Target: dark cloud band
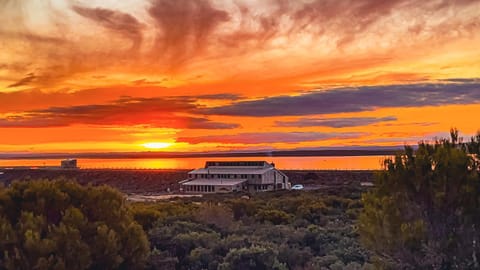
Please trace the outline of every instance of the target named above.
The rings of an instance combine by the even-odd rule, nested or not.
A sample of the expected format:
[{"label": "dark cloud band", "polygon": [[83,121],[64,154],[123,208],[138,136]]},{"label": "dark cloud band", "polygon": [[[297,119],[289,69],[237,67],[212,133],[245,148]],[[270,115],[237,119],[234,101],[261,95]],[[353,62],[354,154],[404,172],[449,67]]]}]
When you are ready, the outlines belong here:
[{"label": "dark cloud band", "polygon": [[197,107],[194,103],[195,99],[191,97],[140,98],[124,97],[114,102],[107,104],[101,104],[85,105],[65,107],[51,107],[47,109],[30,111],[17,115],[12,115],[0,118],[0,127],[51,127],[68,126],[77,124],[96,125],[123,125],[127,126],[138,125],[148,125],[154,127],[189,129],[229,129],[238,128],[239,124],[229,123],[223,123],[211,121],[208,118],[195,116],[185,116],[189,111],[193,111]]},{"label": "dark cloud band", "polygon": [[290,132],[286,133],[282,132],[267,132],[265,133],[243,133],[232,135],[219,135],[192,137],[181,137],[177,139],[177,142],[185,142],[191,144],[210,143],[233,144],[254,144],[277,143],[291,143],[291,144],[303,142],[316,141],[332,139],[346,139],[357,138],[366,135],[365,133],[359,133],[355,132],[351,133],[333,133],[311,132]]},{"label": "dark cloud band", "polygon": [[277,121],[275,125],[282,127],[326,127],[339,128],[350,127],[365,126],[377,123],[386,122],[397,121],[397,117],[389,116],[387,117],[378,118],[374,117],[368,117],[346,118],[302,118],[295,121]]},{"label": "dark cloud band", "polygon": [[458,104],[476,104],[480,102],[480,82],[467,82],[465,83],[442,83],[372,86],[368,86],[352,88],[342,88],[310,92],[297,96],[281,96],[265,98],[259,100],[238,102],[233,104],[204,110],[205,114],[237,116],[259,116],[263,117],[274,116],[294,116],[369,111],[379,108],[436,106]]}]

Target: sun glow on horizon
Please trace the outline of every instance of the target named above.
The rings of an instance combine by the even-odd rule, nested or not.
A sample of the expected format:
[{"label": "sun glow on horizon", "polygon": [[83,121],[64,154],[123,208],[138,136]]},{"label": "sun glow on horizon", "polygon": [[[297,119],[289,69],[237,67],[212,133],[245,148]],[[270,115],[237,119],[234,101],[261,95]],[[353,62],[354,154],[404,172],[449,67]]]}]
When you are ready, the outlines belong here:
[{"label": "sun glow on horizon", "polygon": [[142,144],[143,147],[150,149],[164,149],[169,147],[172,146],[172,143],[162,142],[150,142]]}]

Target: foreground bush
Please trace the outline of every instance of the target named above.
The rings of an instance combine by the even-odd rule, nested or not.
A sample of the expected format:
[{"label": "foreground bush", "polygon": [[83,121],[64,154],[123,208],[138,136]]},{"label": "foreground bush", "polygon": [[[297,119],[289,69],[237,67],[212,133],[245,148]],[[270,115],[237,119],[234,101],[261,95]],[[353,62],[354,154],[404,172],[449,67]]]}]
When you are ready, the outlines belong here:
[{"label": "foreground bush", "polygon": [[364,210],[360,217],[360,232],[365,244],[375,252],[383,265],[392,265],[396,268],[409,269],[478,269],[480,256],[480,182],[479,169],[480,135],[471,139],[470,143],[462,143],[456,131],[452,131],[452,140],[437,140],[434,144],[420,143],[416,151],[408,147],[394,158],[386,161],[386,170],[378,175],[375,188],[363,196]]},{"label": "foreground bush", "polygon": [[145,234],[141,226],[134,221],[122,195],[111,188],[105,187],[84,187],[72,182],[63,181],[41,181],[15,182],[11,187],[0,189],[0,269],[137,269],[142,268],[149,252],[149,245]]}]

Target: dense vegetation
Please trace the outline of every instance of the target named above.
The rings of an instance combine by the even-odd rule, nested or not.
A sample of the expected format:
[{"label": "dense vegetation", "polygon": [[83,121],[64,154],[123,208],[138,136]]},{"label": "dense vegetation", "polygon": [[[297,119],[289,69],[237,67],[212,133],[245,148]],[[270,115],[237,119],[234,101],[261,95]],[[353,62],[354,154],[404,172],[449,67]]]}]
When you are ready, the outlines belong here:
[{"label": "dense vegetation", "polygon": [[135,222],[122,194],[108,187],[83,187],[73,182],[58,180],[60,181],[41,181],[17,182],[8,188],[0,188],[0,269],[142,269],[149,252],[148,242],[145,233],[140,225]]},{"label": "dense vegetation", "polygon": [[297,192],[291,191],[256,194],[251,197],[235,195],[208,196],[201,199],[179,200],[175,202],[164,202],[134,205],[135,218],[141,223],[148,232],[152,248],[151,263],[150,267],[158,269],[324,269],[369,269],[373,267],[369,262],[369,253],[361,247],[357,239],[355,220],[361,208],[360,200],[361,190],[353,187],[345,187],[308,192]]},{"label": "dense vegetation", "polygon": [[[319,269],[323,267],[333,269],[371,269],[369,253],[361,247],[357,239],[355,219],[361,209],[360,198],[362,192],[359,188],[349,187],[327,189],[309,192],[290,192],[264,193],[247,196],[239,194],[223,195],[213,195],[205,197],[153,203],[140,203],[128,204],[119,192],[107,187],[82,187],[75,182],[62,181],[34,181],[16,182],[11,187],[0,189],[0,269],[133,269],[138,268],[161,269]],[[146,237],[146,233],[150,242],[150,250]]]},{"label": "dense vegetation", "polygon": [[364,210],[360,218],[360,232],[367,247],[376,252],[378,260],[386,267],[406,269],[478,269],[480,256],[480,194],[479,157],[480,134],[464,144],[458,137],[458,132],[453,129],[451,140],[443,139],[430,144],[420,143],[417,150],[406,146],[405,152],[385,161],[386,170],[378,174],[375,188],[364,195]]}]

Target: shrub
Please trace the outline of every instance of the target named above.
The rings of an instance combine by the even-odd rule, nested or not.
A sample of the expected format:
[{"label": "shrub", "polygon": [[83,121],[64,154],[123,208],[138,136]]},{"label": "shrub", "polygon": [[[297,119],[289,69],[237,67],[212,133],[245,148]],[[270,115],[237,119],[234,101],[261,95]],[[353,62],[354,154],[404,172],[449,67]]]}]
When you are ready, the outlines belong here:
[{"label": "shrub", "polygon": [[275,225],[284,224],[289,224],[291,220],[291,216],[285,212],[280,210],[262,210],[257,213],[256,218],[258,221],[262,222],[266,222],[266,221],[270,222]]},{"label": "shrub", "polygon": [[223,263],[219,267],[220,270],[234,270],[255,269],[262,270],[273,269],[280,270],[287,269],[285,265],[279,263],[274,251],[270,248],[263,247],[257,246],[253,246],[249,248],[233,249],[229,252],[225,258]]},{"label": "shrub", "polygon": [[0,268],[13,269],[108,269],[116,268],[131,269],[142,268],[148,255],[149,245],[145,234],[140,225],[135,222],[122,194],[110,187],[83,187],[76,183],[63,180],[57,181],[40,181],[14,182],[10,188],[0,189]]},{"label": "shrub", "polygon": [[386,261],[392,259],[401,263],[401,267],[450,269],[455,268],[462,269],[479,267],[480,247],[477,243],[479,239],[480,213],[478,209],[480,205],[480,182],[478,157],[480,134],[469,143],[462,143],[458,138],[458,132],[454,130],[450,140],[445,139],[437,141],[433,144],[420,143],[417,150],[407,146],[404,152],[397,154],[394,158],[385,160],[386,170],[377,175],[374,189],[363,196],[364,210],[360,218],[360,231],[364,244],[377,253],[378,257]]}]

